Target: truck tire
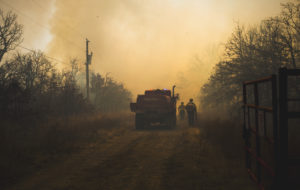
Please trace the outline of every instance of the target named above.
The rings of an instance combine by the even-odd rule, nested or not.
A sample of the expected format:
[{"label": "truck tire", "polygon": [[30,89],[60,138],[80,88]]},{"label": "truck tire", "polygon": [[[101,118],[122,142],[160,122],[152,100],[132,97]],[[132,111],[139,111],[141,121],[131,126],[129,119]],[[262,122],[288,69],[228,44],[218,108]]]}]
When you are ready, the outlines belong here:
[{"label": "truck tire", "polygon": [[176,114],[177,113],[173,114],[172,119],[172,128],[176,128],[176,123],[177,119]]},{"label": "truck tire", "polygon": [[135,126],[137,130],[142,129],[144,128],[145,122],[144,124],[144,119],[142,114],[136,114],[135,119]]},{"label": "truck tire", "polygon": [[176,126],[176,115],[172,114],[171,113],[168,117],[167,122],[167,126],[171,129],[175,128]]},{"label": "truck tire", "polygon": [[174,129],[175,127],[176,129],[176,114],[172,114],[171,119],[171,124],[170,128]]}]

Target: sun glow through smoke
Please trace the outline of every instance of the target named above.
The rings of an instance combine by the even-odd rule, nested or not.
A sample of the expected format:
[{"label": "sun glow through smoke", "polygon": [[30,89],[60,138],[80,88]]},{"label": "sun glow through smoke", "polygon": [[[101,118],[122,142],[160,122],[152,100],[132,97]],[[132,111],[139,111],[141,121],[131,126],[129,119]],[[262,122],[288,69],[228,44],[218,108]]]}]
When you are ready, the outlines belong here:
[{"label": "sun glow through smoke", "polygon": [[46,49],[48,54],[66,62],[72,57],[77,57],[84,65],[85,55],[85,37],[91,41],[90,48],[94,53],[91,68],[103,74],[110,72],[112,77],[124,83],[134,94],[143,93],[145,89],[170,88],[173,84],[177,86],[176,90],[184,101],[191,97],[195,99],[203,82],[207,79],[213,66],[217,63],[221,55],[222,45],[230,35],[236,21],[247,24],[254,24],[265,18],[279,13],[281,0],[255,0],[251,1],[243,0],[169,0],[165,1],[157,0],[146,1],[132,0],[80,0],[76,1],[70,0],[49,0],[41,2],[36,0],[26,1],[20,0],[5,1],[14,6],[49,28],[37,26],[21,15],[19,15],[21,21],[25,26],[24,44],[34,48]]}]

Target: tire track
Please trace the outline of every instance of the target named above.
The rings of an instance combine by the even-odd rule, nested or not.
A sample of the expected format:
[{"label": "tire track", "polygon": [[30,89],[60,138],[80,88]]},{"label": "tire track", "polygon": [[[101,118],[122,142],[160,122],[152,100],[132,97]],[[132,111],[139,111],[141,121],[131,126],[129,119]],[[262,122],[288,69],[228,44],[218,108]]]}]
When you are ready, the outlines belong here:
[{"label": "tire track", "polygon": [[[25,189],[41,189],[45,190],[49,189],[77,189],[76,186],[81,186],[82,181],[83,176],[88,175],[89,169],[93,168],[110,159],[114,154],[118,154],[123,149],[130,147],[135,144],[140,140],[144,138],[144,135],[141,133],[132,133],[132,131],[127,129],[125,133],[122,129],[115,132],[114,136],[107,140],[103,144],[103,140],[98,140],[101,142],[87,145],[82,151],[75,153],[71,154],[69,158],[61,162],[54,165],[53,167],[47,168],[25,179],[21,183],[9,189]],[[120,136],[119,133],[124,133]]]},{"label": "tire track", "polygon": [[[56,189],[59,190],[80,190],[84,189],[93,190],[99,189],[112,190],[169,190],[177,190],[185,189],[189,190],[238,189],[248,189],[233,181],[232,176],[226,176],[231,173],[222,169],[227,164],[219,155],[214,153],[214,148],[204,139],[202,139],[200,128],[188,128],[186,125],[182,124],[173,130],[146,130],[138,131],[127,125],[116,130],[100,131],[98,141],[87,145],[82,151],[72,154],[69,158],[28,178],[18,185],[10,189],[22,189],[27,190],[31,189],[50,190]],[[107,133],[107,138],[101,140],[100,138]],[[246,184],[242,180],[241,184]],[[237,181],[243,178],[237,178]]]}]

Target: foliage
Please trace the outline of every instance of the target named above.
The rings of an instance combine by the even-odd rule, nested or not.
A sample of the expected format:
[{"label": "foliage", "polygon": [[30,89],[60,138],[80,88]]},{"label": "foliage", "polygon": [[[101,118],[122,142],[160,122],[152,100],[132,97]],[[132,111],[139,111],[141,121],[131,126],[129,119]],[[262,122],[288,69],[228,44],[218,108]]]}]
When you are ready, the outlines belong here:
[{"label": "foliage", "polygon": [[125,110],[129,108],[129,103],[131,99],[132,95],[123,85],[116,82],[111,78],[109,77],[104,78],[99,74],[92,73],[91,84],[91,91],[93,96],[94,96],[93,100],[93,104],[96,106],[97,110],[104,112],[108,112]]},{"label": "foliage", "polygon": [[85,89],[80,89],[78,82],[80,74],[85,75],[85,73],[80,73],[79,62],[75,59],[70,60],[70,68],[60,72],[55,67],[46,57],[42,52],[32,52],[25,54],[17,53],[10,59],[0,66],[0,111],[2,116],[9,115],[13,117],[28,115],[66,115],[78,113],[87,113],[95,110],[103,112],[118,111],[128,109],[131,97],[131,93],[120,84],[107,77],[105,79],[98,73],[92,73],[91,80],[91,92],[92,97],[90,102],[85,99],[83,93]]},{"label": "foliage", "polygon": [[22,42],[23,26],[17,23],[17,15],[11,12],[11,11],[5,14],[3,10],[0,9],[0,63],[2,59],[4,55],[4,54],[11,50],[12,50]]},{"label": "foliage", "polygon": [[298,60],[299,60],[300,24],[300,1],[296,3],[290,3],[282,4],[282,10],[279,16],[269,18],[261,22],[258,26],[254,26],[246,28],[238,22],[231,36],[225,45],[225,54],[223,60],[216,65],[208,81],[201,89],[200,101],[201,101],[204,108],[224,108],[235,109],[239,106],[242,99],[242,81],[252,80],[277,73],[279,68],[283,66],[290,68],[295,68],[300,66]]},{"label": "foliage", "polygon": [[8,115],[14,117],[29,115],[42,115],[50,114],[55,115],[79,113],[91,108],[83,97],[78,88],[71,72],[60,72],[56,70],[54,66],[45,56],[42,52],[29,52],[31,53],[24,54],[16,53],[13,58],[5,62],[0,68],[0,90],[1,108],[2,116]]}]

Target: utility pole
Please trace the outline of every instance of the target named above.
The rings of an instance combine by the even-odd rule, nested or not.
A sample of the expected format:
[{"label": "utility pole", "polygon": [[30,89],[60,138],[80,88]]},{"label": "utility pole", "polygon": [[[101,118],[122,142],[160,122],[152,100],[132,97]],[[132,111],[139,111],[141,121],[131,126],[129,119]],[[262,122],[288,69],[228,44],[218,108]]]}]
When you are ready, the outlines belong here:
[{"label": "utility pole", "polygon": [[89,45],[89,41],[90,40],[86,39],[86,82],[87,96],[87,100],[89,100],[89,66],[91,63],[91,61],[93,53],[91,51],[91,54],[89,54],[88,43]]}]

